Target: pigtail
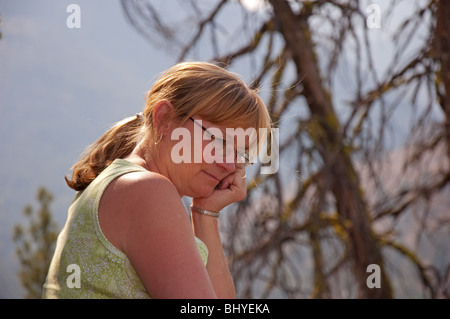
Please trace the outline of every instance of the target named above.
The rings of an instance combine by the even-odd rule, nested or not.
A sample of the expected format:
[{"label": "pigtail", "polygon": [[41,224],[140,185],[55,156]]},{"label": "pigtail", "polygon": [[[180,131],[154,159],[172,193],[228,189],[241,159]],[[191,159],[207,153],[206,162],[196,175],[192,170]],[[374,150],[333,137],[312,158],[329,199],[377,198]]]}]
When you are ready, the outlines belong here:
[{"label": "pigtail", "polygon": [[72,179],[65,178],[66,182],[69,187],[77,191],[82,191],[107,167],[117,158],[122,158],[130,154],[137,144],[140,135],[141,127],[143,123],[141,116],[137,115],[134,117],[125,119],[117,123],[106,132],[95,142],[84,151],[79,160],[72,168]]}]

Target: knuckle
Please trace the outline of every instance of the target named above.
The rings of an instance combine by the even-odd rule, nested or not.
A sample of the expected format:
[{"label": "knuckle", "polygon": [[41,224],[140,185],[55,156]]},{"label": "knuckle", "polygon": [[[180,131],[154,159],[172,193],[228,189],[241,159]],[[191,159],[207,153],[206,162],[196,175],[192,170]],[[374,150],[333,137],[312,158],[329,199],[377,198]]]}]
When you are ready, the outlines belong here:
[{"label": "knuckle", "polygon": [[239,200],[242,200],[246,197],[247,191],[245,187],[244,189],[242,189],[239,195]]}]

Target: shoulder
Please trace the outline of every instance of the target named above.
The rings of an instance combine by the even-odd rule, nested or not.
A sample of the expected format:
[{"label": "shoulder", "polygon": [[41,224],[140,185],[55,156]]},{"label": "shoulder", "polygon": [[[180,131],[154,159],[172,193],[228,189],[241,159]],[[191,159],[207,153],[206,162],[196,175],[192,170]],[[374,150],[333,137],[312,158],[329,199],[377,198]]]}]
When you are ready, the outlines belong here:
[{"label": "shoulder", "polygon": [[175,187],[169,179],[162,175],[157,173],[146,171],[148,172],[143,172],[139,171],[126,174],[118,178],[114,186],[114,191],[122,193],[124,198],[131,203],[147,202],[152,199],[163,200],[166,198],[171,199],[175,198],[180,199],[177,191]]},{"label": "shoulder", "polygon": [[146,236],[150,230],[157,234],[159,230],[168,227],[178,225],[191,225],[186,210],[176,189],[172,182],[164,176],[159,174],[146,171],[148,172],[134,172],[121,176],[113,186],[111,190],[110,196],[117,205],[115,209],[120,209],[120,214],[125,216],[126,221],[124,221],[129,230],[128,235],[128,239],[133,238],[140,234]]},{"label": "shoulder", "polygon": [[149,241],[158,242],[160,238],[166,234],[168,229],[173,230],[175,233],[190,230],[191,224],[187,212],[175,187],[170,180],[159,174],[151,172],[132,172],[118,178],[115,182],[110,185],[107,196],[108,205],[112,216],[116,217],[114,229],[119,235],[119,245],[126,254],[133,253],[139,254],[142,249]]},{"label": "shoulder", "polygon": [[118,204],[122,209],[122,214],[126,214],[129,224],[135,227],[148,223],[152,228],[155,221],[159,224],[170,223],[173,218],[183,218],[187,216],[186,210],[176,189],[172,182],[164,176],[153,172],[134,172],[124,175],[118,179],[113,191],[113,197],[122,202]]},{"label": "shoulder", "polygon": [[127,187],[133,186],[136,187],[142,187],[144,186],[151,187],[154,185],[173,185],[171,181],[166,177],[158,173],[146,170],[141,169],[141,170],[132,171],[127,173],[120,176],[116,179],[117,183]]},{"label": "shoulder", "polygon": [[158,232],[152,228],[157,228],[174,218],[182,219],[187,215],[183,204],[174,185],[165,177],[159,174],[148,172],[139,171],[125,174],[115,179],[105,190],[100,201],[98,215],[100,225],[105,236],[119,249],[124,250],[129,239],[153,231]]},{"label": "shoulder", "polygon": [[120,235],[120,247],[127,256],[146,289],[151,296],[157,298],[168,298],[192,296],[197,298],[214,297],[214,291],[198,250],[192,230],[192,224],[175,186],[168,179],[161,175],[149,172],[134,172],[122,176],[115,181],[108,195],[116,205],[112,207],[112,211],[116,213],[118,217],[114,223],[113,227]]}]

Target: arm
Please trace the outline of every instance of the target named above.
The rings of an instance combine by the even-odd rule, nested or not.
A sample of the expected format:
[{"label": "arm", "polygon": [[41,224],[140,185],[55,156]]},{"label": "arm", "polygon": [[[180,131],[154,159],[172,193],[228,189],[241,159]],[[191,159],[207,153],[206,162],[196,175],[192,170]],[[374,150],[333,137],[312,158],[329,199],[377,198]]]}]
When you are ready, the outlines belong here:
[{"label": "arm", "polygon": [[192,212],[191,214],[193,227],[195,235],[205,243],[208,248],[208,259],[206,268],[217,296],[219,298],[224,298],[228,299],[236,297],[234,286],[231,275],[229,271],[225,256],[223,250],[218,227],[218,219],[216,218]]},{"label": "arm", "polygon": [[129,209],[127,213],[129,217],[123,243],[123,248],[144,285],[152,298],[217,298],[208,273],[203,264],[194,239],[190,222],[183,205],[175,188],[169,181],[162,177],[154,175],[148,178],[135,179],[123,188],[123,197],[128,203]]},{"label": "arm", "polygon": [[[216,294],[218,298],[236,298],[235,289],[224,253],[218,227],[218,218],[208,216],[191,211],[192,222],[195,235],[207,245],[209,253],[207,265],[207,270]],[[193,206],[213,211],[219,211],[228,204],[237,201],[242,200],[246,194],[246,188],[245,181],[241,178],[245,173],[240,173],[236,172],[226,177],[222,182],[220,188],[213,192],[211,196],[207,198],[193,198]]]}]

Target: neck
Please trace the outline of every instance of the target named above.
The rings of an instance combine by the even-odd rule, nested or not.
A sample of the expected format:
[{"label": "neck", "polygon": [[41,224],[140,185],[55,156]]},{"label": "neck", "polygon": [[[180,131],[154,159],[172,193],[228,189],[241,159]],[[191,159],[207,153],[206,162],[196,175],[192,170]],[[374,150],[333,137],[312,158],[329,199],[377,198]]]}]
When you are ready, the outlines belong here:
[{"label": "neck", "polygon": [[156,150],[149,147],[145,145],[149,145],[145,141],[145,140],[138,143],[131,153],[124,158],[124,159],[142,167],[149,171],[155,172],[161,174],[161,173],[157,166],[154,162],[154,158],[156,158]]},{"label": "neck", "polygon": [[[157,153],[157,147],[147,147],[148,143],[139,143],[131,153],[127,156],[124,159],[142,167],[151,172],[153,172],[164,176],[170,180],[169,174],[164,165],[162,165],[163,160],[161,160]],[[180,198],[184,196],[177,188],[178,195],[179,193]]]}]

